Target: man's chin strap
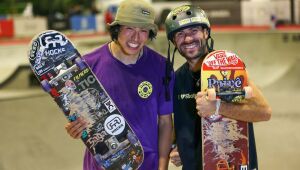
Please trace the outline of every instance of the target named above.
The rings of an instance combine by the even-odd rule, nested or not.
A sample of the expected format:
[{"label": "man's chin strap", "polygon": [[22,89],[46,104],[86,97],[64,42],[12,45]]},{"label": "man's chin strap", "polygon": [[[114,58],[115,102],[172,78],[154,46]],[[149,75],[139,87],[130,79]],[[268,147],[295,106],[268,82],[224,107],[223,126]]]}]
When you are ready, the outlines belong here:
[{"label": "man's chin strap", "polygon": [[[170,94],[169,84],[172,78],[171,72],[173,71],[174,61],[174,57],[177,50],[176,46],[175,48],[174,48],[172,56],[172,61],[170,58],[170,41],[168,41],[168,51],[166,63],[165,77],[164,77],[163,81],[165,88],[165,95],[166,101],[170,101],[171,97]],[[207,40],[207,44],[209,53],[213,51],[214,44],[214,40],[209,36],[209,38]],[[210,45],[208,45],[209,43],[208,43],[210,39]]]},{"label": "man's chin strap", "polygon": [[[213,51],[214,49],[214,42],[213,37],[212,39],[210,35],[208,39],[207,38],[207,43],[208,51],[209,53]],[[210,41],[210,45],[208,45],[209,43],[209,39]]]},{"label": "man's chin strap", "polygon": [[172,75],[171,74],[173,70],[174,62],[174,57],[177,50],[177,49],[175,46],[172,56],[172,61],[170,58],[170,41],[168,41],[168,52],[167,56],[165,72],[165,76],[163,81],[165,88],[165,95],[166,101],[170,101],[171,99],[169,85],[172,78]]}]

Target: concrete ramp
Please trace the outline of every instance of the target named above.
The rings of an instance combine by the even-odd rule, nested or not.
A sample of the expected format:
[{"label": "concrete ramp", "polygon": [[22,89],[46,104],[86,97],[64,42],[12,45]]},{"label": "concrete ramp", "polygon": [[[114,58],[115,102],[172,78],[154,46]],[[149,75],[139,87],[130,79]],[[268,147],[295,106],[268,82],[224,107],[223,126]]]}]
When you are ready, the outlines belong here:
[{"label": "concrete ramp", "polygon": [[[250,30],[216,31],[213,28],[212,32],[212,36],[215,42],[214,45],[215,49],[220,50],[228,50],[235,53],[244,60],[251,79],[260,87],[266,87],[277,81],[281,77],[286,74],[300,57],[300,53],[298,53],[300,45],[300,38],[296,38],[300,36],[299,31],[273,31],[265,30],[254,32]],[[155,49],[166,56],[167,52],[167,41],[165,35],[161,34],[150,45]],[[185,62],[185,59],[176,52],[174,67],[176,69]]]},{"label": "concrete ramp", "polygon": [[[28,56],[27,55],[29,48],[30,43],[30,39],[25,39],[23,40],[15,40],[9,41],[5,43],[1,41],[0,42],[0,90],[15,89],[29,89],[30,83],[31,70],[29,66]],[[92,35],[88,34],[86,35],[68,35],[69,37],[80,52],[83,55],[95,48],[108,41],[110,36],[105,36],[98,34]]]},{"label": "concrete ramp", "polygon": [[8,80],[9,82],[13,74],[19,73],[20,69],[23,70],[24,66],[28,65],[27,58],[26,59],[27,53],[27,44],[17,44],[15,45],[1,45],[0,48],[0,85],[1,83],[0,89],[5,85],[3,84],[8,84],[6,83]]},{"label": "concrete ramp", "polygon": [[294,41],[292,37],[300,34],[297,32],[269,31],[254,32],[240,31],[229,33],[215,33],[214,38],[215,36],[215,45],[216,49],[225,49],[230,50],[237,53],[244,61],[247,67],[249,74],[250,78],[254,80],[257,85],[262,88],[270,85],[279,80],[279,78],[286,74],[295,63],[300,57],[300,55],[297,51],[299,50],[300,45],[300,41]]},{"label": "concrete ramp", "polygon": [[27,65],[21,65],[16,68],[6,69],[6,70],[8,73],[2,77],[0,84],[0,89],[22,89],[29,88],[30,82],[29,82],[31,71],[30,67]]},{"label": "concrete ramp", "polygon": [[[280,76],[278,76],[278,79],[264,88],[265,89],[271,91],[289,91],[291,92],[300,91],[300,57],[299,59],[295,60],[291,66],[285,71],[285,73]],[[294,93],[290,94],[293,95],[293,94]]]}]

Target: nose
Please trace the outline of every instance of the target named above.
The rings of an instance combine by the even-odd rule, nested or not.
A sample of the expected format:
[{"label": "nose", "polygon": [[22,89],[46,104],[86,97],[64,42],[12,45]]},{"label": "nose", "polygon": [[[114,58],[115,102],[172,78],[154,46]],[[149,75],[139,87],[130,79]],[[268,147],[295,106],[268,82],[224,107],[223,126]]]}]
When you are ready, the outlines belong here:
[{"label": "nose", "polygon": [[139,31],[135,30],[134,30],[131,38],[133,39],[131,40],[138,41],[139,39]]},{"label": "nose", "polygon": [[191,34],[185,34],[184,42],[190,42],[194,39],[193,38]]}]

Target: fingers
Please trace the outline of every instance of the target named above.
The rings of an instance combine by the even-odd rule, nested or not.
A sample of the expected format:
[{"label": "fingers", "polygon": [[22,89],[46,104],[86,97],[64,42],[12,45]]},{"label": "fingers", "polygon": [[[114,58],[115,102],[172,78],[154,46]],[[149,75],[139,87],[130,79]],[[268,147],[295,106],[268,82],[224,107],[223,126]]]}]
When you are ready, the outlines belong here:
[{"label": "fingers", "polygon": [[200,98],[205,97],[207,96],[207,92],[201,91],[199,91],[196,95],[195,99],[196,97],[196,99]]},{"label": "fingers", "polygon": [[197,114],[201,117],[208,117],[215,113],[216,107],[215,102],[217,101],[213,100],[208,100],[207,97],[207,92],[205,92],[201,91],[197,93],[195,98],[196,100],[196,104]]},{"label": "fingers", "polygon": [[201,106],[203,105],[201,105],[205,99],[205,95],[206,97],[205,92],[200,91],[200,92],[197,93],[195,98],[196,100],[196,108],[199,112],[201,110]]},{"label": "fingers", "polygon": [[177,167],[181,166],[182,164],[180,159],[171,159],[171,163],[175,165]]},{"label": "fingers", "polygon": [[178,151],[174,149],[170,154],[170,159],[171,163],[172,163],[177,167],[182,165],[180,157]]},{"label": "fingers", "polygon": [[205,112],[198,111],[197,113],[199,116],[204,118],[207,117],[211,116],[213,113]]},{"label": "fingers", "polygon": [[66,128],[68,134],[73,138],[76,139],[80,138],[83,130],[87,127],[87,123],[81,118],[76,119],[75,121],[67,123],[65,127],[65,130]]},{"label": "fingers", "polygon": [[206,101],[206,93],[202,91],[201,91],[197,93],[195,98],[196,100],[196,104],[197,114],[201,117],[205,117],[206,115],[204,111],[205,111],[204,106],[206,105],[204,105]]}]

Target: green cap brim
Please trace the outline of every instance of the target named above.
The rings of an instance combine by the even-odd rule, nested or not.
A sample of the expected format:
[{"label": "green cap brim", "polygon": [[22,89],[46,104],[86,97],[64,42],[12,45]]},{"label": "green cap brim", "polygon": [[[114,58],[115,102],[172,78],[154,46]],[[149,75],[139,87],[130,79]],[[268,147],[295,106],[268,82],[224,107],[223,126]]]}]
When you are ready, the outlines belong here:
[{"label": "green cap brim", "polygon": [[118,21],[114,21],[110,24],[108,24],[109,27],[117,25],[121,25],[126,26],[135,27],[147,29],[153,32],[156,37],[158,29],[158,28],[156,24],[146,23],[138,23],[130,22]]}]

